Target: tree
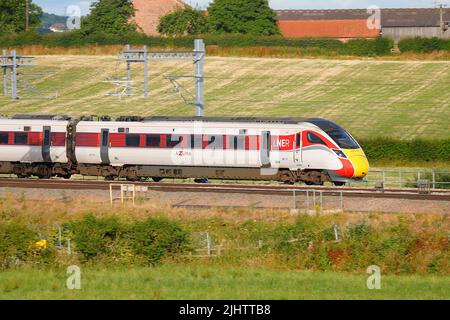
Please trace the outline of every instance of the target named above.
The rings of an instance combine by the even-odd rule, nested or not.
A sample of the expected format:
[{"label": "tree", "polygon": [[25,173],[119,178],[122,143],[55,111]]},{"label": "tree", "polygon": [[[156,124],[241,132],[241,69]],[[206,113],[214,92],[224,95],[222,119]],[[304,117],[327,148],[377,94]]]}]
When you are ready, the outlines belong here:
[{"label": "tree", "polygon": [[[16,33],[25,31],[26,11],[26,0],[0,0],[0,30],[2,30],[2,33]],[[43,12],[41,8],[32,2],[32,0],[28,0],[29,2],[29,28],[31,29],[39,27],[41,18]]]},{"label": "tree", "polygon": [[130,21],[134,16],[135,9],[131,0],[100,0],[91,4],[91,13],[81,21],[81,33],[84,35],[100,34],[119,35],[123,35],[127,33],[136,31],[136,25],[130,22]]},{"label": "tree", "polygon": [[158,32],[165,35],[170,36],[195,35],[204,34],[209,31],[208,24],[208,19],[206,15],[199,10],[187,6],[183,8],[179,8],[175,11],[166,15],[161,18],[158,28]]},{"label": "tree", "polygon": [[217,33],[236,33],[262,35],[276,35],[280,34],[276,19],[276,13],[271,9],[267,0],[214,0],[208,8],[208,13],[210,18],[211,28]]}]

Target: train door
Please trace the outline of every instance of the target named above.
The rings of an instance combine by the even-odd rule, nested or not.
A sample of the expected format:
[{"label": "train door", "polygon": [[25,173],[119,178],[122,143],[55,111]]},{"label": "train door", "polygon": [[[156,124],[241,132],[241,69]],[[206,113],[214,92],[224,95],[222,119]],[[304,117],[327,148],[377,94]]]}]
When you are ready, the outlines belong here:
[{"label": "train door", "polygon": [[43,162],[47,163],[51,163],[52,161],[50,152],[51,146],[51,127],[49,126],[44,126],[43,129],[42,149],[42,154]]},{"label": "train door", "polygon": [[263,131],[261,135],[261,155],[260,153],[261,159],[261,165],[264,167],[270,167],[271,162],[270,159],[271,140],[271,136],[270,131]]},{"label": "train door", "polygon": [[297,133],[296,135],[294,153],[294,162],[296,166],[301,166],[303,161],[302,158],[302,133]]},{"label": "train door", "polygon": [[109,129],[102,129],[101,132],[101,136],[100,153],[102,164],[110,164],[109,153],[109,146],[110,142],[109,135]]}]

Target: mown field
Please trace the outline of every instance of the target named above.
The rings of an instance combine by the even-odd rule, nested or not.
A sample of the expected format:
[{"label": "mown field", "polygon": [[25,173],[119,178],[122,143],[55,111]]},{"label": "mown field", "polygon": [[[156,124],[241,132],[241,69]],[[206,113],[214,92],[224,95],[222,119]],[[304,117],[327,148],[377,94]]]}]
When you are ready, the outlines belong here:
[{"label": "mown field", "polygon": [[272,270],[264,268],[229,268],[205,266],[198,263],[193,265],[172,265],[149,268],[81,268],[81,290],[69,290],[66,285],[67,277],[66,270],[47,271],[25,270],[2,272],[0,276],[0,299],[143,299],[147,300],[176,299],[210,300],[215,299],[242,299],[246,300],[261,299],[291,300],[306,299],[450,299],[450,277],[418,276],[381,276],[381,290],[368,290],[366,283],[369,275],[356,275],[327,272],[307,272],[284,270]]},{"label": "mown field", "polygon": [[[358,138],[368,138],[386,136],[401,139],[423,138],[428,139],[448,139],[450,135],[448,128],[450,115],[450,61],[429,61],[327,60],[236,58],[209,57],[206,63],[206,116],[260,116],[323,117],[336,121],[349,130]],[[16,101],[0,97],[0,114],[31,113],[61,113],[75,115],[195,115],[195,108],[191,105],[186,105],[168,80],[164,79],[164,75],[192,75],[192,63],[168,62],[150,63],[150,80],[151,95],[148,100],[138,97],[120,99],[104,96],[109,92],[114,92],[114,86],[102,81],[122,78],[125,74],[125,64],[119,64],[114,56],[62,56],[39,56],[37,60],[38,66],[25,72],[35,73],[37,87],[45,92]],[[193,79],[186,78],[178,80],[184,87],[183,96],[190,101],[194,92]],[[137,67],[133,70],[136,80],[141,80],[142,69]],[[56,94],[56,99],[42,99]],[[139,88],[140,82],[133,85]]]}]

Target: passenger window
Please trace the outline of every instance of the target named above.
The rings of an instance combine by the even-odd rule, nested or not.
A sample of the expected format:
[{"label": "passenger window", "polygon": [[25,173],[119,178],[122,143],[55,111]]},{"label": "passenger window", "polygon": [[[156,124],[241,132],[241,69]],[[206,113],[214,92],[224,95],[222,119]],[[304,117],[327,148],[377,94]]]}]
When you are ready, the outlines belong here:
[{"label": "passenger window", "polygon": [[147,135],[146,138],[146,146],[149,147],[160,147],[161,139],[160,135]]},{"label": "passenger window", "polygon": [[195,149],[201,149],[202,147],[202,136],[200,135],[192,135],[190,136],[191,140],[191,143],[190,148]]},{"label": "passenger window", "polygon": [[167,138],[166,145],[168,148],[172,148],[178,145],[183,141],[183,137],[181,136],[172,135],[168,135]]},{"label": "passenger window", "polygon": [[140,135],[127,135],[126,138],[126,146],[129,147],[138,147],[140,144]]},{"label": "passenger window", "polygon": [[211,136],[205,135],[203,139],[204,139],[203,148],[207,149],[210,145],[215,144],[214,147],[216,148],[220,148],[224,147],[221,145],[224,143],[220,143],[220,147],[218,142],[217,144],[216,142],[218,138],[219,137],[213,136]]},{"label": "passenger window", "polygon": [[310,143],[312,143],[326,145],[326,144],[321,138],[314,134],[310,132],[307,133],[307,138]]},{"label": "passenger window", "polygon": [[21,133],[15,133],[14,136],[14,144],[17,145],[27,145],[28,139],[28,133],[24,133],[20,132]]},{"label": "passenger window", "polygon": [[0,144],[8,144],[8,133],[0,133]]},{"label": "passenger window", "polygon": [[228,149],[241,150],[243,150],[245,147],[245,136],[229,136],[228,139]]}]

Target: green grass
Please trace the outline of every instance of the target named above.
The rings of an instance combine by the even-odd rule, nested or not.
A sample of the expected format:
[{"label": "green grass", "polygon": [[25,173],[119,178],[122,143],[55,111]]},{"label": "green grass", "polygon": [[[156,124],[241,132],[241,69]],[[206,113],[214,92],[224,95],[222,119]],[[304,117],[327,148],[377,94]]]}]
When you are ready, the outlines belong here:
[{"label": "green grass", "polygon": [[366,283],[368,275],[357,275],[334,273],[302,272],[253,268],[216,268],[191,265],[171,265],[156,268],[98,269],[82,269],[81,282],[82,290],[67,290],[66,285],[67,276],[65,270],[57,271],[17,270],[0,273],[0,299],[450,299],[450,277],[416,276],[381,276],[381,290],[367,290]]},{"label": "green grass", "polygon": [[[368,138],[376,136],[387,136],[402,139],[422,138],[426,139],[441,138],[450,138],[449,124],[450,112],[450,62],[351,60],[319,60],[232,58],[209,57],[206,63],[206,116],[264,116],[323,117],[337,122],[359,138]],[[124,77],[125,66],[117,63],[114,56],[40,56],[37,60],[39,71],[51,71],[37,82],[37,86],[50,93],[58,93],[58,98],[54,100],[24,99],[16,102],[0,96],[0,114],[31,113],[62,113],[76,115],[104,114],[113,115],[194,115],[195,111],[193,105],[185,105],[179,96],[173,93],[173,88],[169,81],[164,79],[162,75],[192,75],[192,63],[166,62],[150,64],[150,80],[151,96],[148,100],[138,97],[121,99],[104,96],[109,92],[114,91],[113,86],[102,82],[109,77]],[[179,79],[180,83],[193,94],[193,79]],[[142,79],[142,69],[136,67],[133,71],[137,81]]]}]

